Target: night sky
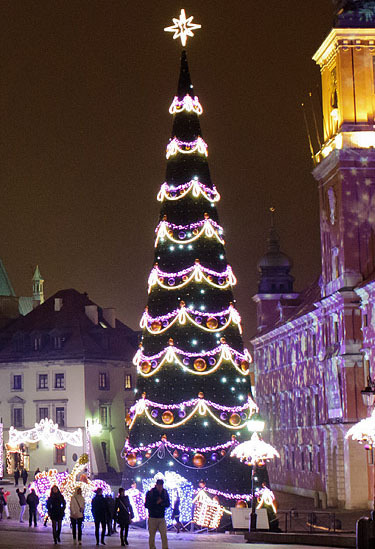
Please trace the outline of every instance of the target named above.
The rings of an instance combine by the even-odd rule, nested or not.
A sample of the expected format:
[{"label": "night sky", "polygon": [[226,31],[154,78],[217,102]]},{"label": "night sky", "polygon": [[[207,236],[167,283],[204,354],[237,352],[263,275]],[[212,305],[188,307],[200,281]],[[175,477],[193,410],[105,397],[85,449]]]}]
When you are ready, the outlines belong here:
[{"label": "night sky", "polygon": [[137,0],[0,0],[0,98],[1,256],[17,295],[31,295],[31,279],[35,265],[39,263],[48,296],[60,289],[71,288],[88,292],[90,298],[103,307],[117,307],[119,319],[136,329],[147,299],[147,280],[153,261],[154,229],[158,220],[159,204],[155,198],[165,175],[165,148],[170,136],[172,119],[167,111],[176,91],[181,45],[162,29],[184,8],[202,27],[188,43],[188,57],[194,88],[204,108],[201,123],[208,150],[212,178],[223,198],[218,207],[226,238],[228,258],[238,279],[236,297],[248,338],[256,331],[255,308],[251,299],[257,289],[257,261],[264,252],[271,204],[275,206],[283,250],[294,259],[295,290],[301,290],[320,273],[320,251],[317,186],[311,174],[312,166],[300,104],[319,83],[320,71],[311,58],[332,27],[333,11],[331,0],[300,1],[203,0],[180,3],[169,0],[141,2]]}]

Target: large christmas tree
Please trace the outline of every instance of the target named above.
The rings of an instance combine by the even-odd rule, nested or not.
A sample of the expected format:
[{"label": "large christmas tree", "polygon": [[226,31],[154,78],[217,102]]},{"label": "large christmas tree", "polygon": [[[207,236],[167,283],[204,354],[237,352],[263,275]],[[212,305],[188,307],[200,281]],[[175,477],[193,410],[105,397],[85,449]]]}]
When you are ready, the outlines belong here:
[{"label": "large christmas tree", "polygon": [[203,478],[208,486],[221,490],[247,490],[249,480],[248,468],[229,457],[231,448],[247,433],[247,421],[256,409],[251,394],[249,370],[250,355],[243,347],[241,324],[232,291],[236,279],[226,259],[223,232],[216,209],[220,196],[210,177],[207,145],[203,139],[199,119],[202,109],[191,82],[186,53],[182,51],[178,89],[170,108],[173,119],[172,136],[166,150],[167,165],[166,178],[157,196],[161,204],[160,219],[156,228],[155,261],[148,280],[148,303],[141,320],[143,332],[141,346],[134,359],[138,369],[137,400],[127,419],[130,432],[124,450],[128,468],[127,477],[148,477],[156,471],[174,470],[194,483]]}]

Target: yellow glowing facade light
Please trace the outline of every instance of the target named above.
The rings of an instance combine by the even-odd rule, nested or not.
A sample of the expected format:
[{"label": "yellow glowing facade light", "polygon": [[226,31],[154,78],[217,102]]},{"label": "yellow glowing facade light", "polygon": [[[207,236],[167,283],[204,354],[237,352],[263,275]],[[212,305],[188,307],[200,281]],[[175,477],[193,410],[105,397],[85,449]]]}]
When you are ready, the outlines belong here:
[{"label": "yellow glowing facade light", "polygon": [[97,418],[93,419],[89,418],[88,420],[87,418],[87,429],[91,437],[92,436],[98,436],[101,434],[102,430],[102,426]]},{"label": "yellow glowing facade light", "polygon": [[375,131],[356,131],[352,132],[340,132],[325,142],[320,151],[315,157],[318,162],[327,157],[335,150],[348,149],[346,148],[363,149],[371,149],[375,148]]},{"label": "yellow glowing facade light", "polygon": [[194,16],[186,17],[185,9],[181,9],[181,12],[179,18],[172,18],[174,25],[164,28],[164,31],[169,32],[173,32],[173,39],[177,39],[180,38],[182,46],[186,46],[188,36],[189,38],[194,36],[193,30],[200,29],[202,25],[192,23]]}]

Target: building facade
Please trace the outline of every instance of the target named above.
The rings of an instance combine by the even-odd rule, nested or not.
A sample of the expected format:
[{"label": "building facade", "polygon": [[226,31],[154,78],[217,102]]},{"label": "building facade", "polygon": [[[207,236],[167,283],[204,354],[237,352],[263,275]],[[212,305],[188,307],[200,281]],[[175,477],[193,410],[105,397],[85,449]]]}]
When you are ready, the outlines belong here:
[{"label": "building facade", "polygon": [[[374,130],[375,98],[375,11],[373,2],[358,1],[354,2],[340,2],[334,27],[313,58],[321,68],[324,141],[322,148],[315,157],[316,166],[313,173],[318,185],[319,196],[322,270],[321,277],[300,294],[278,287],[284,280],[280,273],[280,266],[287,270],[292,266],[278,248],[270,259],[270,248],[260,263],[260,281],[258,293],[254,298],[258,312],[258,333],[253,339],[257,401],[269,422],[269,438],[280,451],[281,459],[271,466],[270,473],[274,485],[280,489],[313,497],[322,505],[356,508],[367,507],[373,499],[374,456],[357,443],[344,438],[350,427],[369,413],[360,397],[369,376],[375,376],[374,351],[375,323],[374,301],[375,257],[375,134]],[[270,284],[270,269],[275,279]]]},{"label": "building facade", "polygon": [[[25,467],[30,470],[53,468],[60,470],[71,469],[80,455],[85,452],[90,453],[92,473],[121,472],[123,463],[120,454],[125,436],[125,416],[134,401],[135,369],[132,360],[137,344],[137,334],[118,320],[113,309],[100,308],[85,295],[73,290],[65,290],[58,292],[28,314],[15,320],[0,332],[0,414],[3,426],[5,474],[11,475],[16,467]],[[41,428],[49,420],[58,427],[57,440],[52,427],[51,437]],[[36,429],[37,442],[30,442],[30,430]],[[102,427],[99,433],[98,424]],[[60,437],[61,443],[56,442]]]}]

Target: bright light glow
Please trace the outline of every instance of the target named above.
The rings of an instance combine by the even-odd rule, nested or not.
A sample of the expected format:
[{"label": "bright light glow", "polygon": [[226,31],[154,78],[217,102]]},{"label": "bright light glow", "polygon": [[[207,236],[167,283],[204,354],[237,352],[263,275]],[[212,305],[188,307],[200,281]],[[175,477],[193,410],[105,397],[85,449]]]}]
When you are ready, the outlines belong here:
[{"label": "bright light glow", "polygon": [[203,113],[203,109],[201,105],[197,96],[192,97],[189,95],[185,95],[181,102],[178,97],[175,96],[171,105],[169,109],[170,114],[175,114],[183,111],[190,112],[194,112],[199,115]]},{"label": "bright light glow", "polygon": [[351,438],[357,441],[362,444],[367,444],[371,448],[375,447],[375,408],[374,408],[370,417],[360,421],[350,428],[345,437],[346,439]]},{"label": "bright light glow", "polygon": [[214,529],[219,527],[220,521],[224,513],[224,509],[219,503],[216,499],[210,498],[204,490],[200,490],[195,498],[194,497],[193,503],[195,504],[194,511],[193,522],[199,526],[206,528],[210,528]]},{"label": "bright light glow", "polygon": [[[166,221],[161,221],[156,229],[157,236],[155,242],[155,248],[159,243],[159,241],[164,242],[165,238],[177,244],[185,245],[189,244],[204,236],[208,238],[215,238],[220,243],[224,245],[225,241],[221,238],[220,234],[222,234],[223,230],[216,222],[209,218],[187,226],[171,224]],[[184,233],[190,229],[195,230],[196,234],[190,238],[186,239],[186,233]],[[179,234],[183,234],[183,238],[175,238],[172,231],[179,230]],[[172,249],[171,245],[170,249]]]},{"label": "bright light glow", "polygon": [[50,419],[42,419],[39,423],[35,423],[35,428],[29,430],[21,431],[16,430],[13,426],[10,427],[9,434],[9,444],[13,446],[23,443],[29,444],[41,441],[49,445],[68,443],[74,446],[82,446],[82,433],[81,429],[71,432],[60,430],[57,425]]},{"label": "bright light glow", "polygon": [[90,436],[98,436],[101,434],[102,430],[102,426],[97,418],[93,419],[89,418],[87,420],[87,428],[90,434]]},{"label": "bright light glow", "polygon": [[211,202],[218,202],[220,199],[220,195],[214,186],[211,188],[198,181],[198,179],[194,179],[189,182],[178,186],[171,186],[166,182],[163,183],[156,199],[159,201],[167,200],[174,201],[184,198],[190,191],[195,199],[201,195]]},{"label": "bright light glow", "polygon": [[[146,520],[147,516],[146,510],[144,506],[144,497],[141,491],[136,488],[131,488],[125,491],[128,496],[134,513],[134,517],[133,521],[138,522],[144,520]],[[141,480],[138,476],[136,481],[140,482]]]},{"label": "bright light glow", "polygon": [[172,18],[173,22],[173,26],[165,27],[163,31],[169,32],[173,32],[173,39],[180,38],[182,46],[186,46],[187,38],[194,36],[193,30],[200,29],[202,25],[192,23],[193,16],[186,18],[185,10],[181,8],[181,12],[179,18]]},{"label": "bright light glow", "polygon": [[267,506],[271,507],[275,514],[277,513],[276,503],[276,499],[274,494],[269,488],[265,487],[264,487],[259,491],[258,498],[259,496],[259,501],[257,506],[256,509],[259,509],[263,507],[263,506]]},{"label": "bright light glow", "polygon": [[254,432],[250,440],[240,444],[233,449],[231,453],[231,457],[235,457],[244,462],[250,465],[256,465],[260,461],[266,461],[280,456],[276,449],[269,444],[260,439],[257,433]]},{"label": "bright light glow", "polygon": [[131,453],[146,452],[154,452],[154,454],[158,454],[159,449],[166,448],[170,455],[173,456],[174,450],[178,450],[185,453],[188,452],[188,453],[192,452],[194,454],[198,453],[217,452],[221,450],[226,450],[238,444],[233,434],[231,440],[219,445],[199,448],[200,447],[192,447],[170,442],[165,437],[161,440],[147,445],[147,446],[132,447],[129,442],[129,439],[126,440],[125,445],[121,453],[121,457],[125,458],[127,454]]},{"label": "bright light glow", "polygon": [[207,157],[208,155],[207,149],[207,145],[203,139],[199,136],[195,141],[189,142],[182,141],[176,138],[171,139],[167,146],[166,153],[166,158],[168,159],[178,153],[187,154],[192,154],[196,152],[200,153]]}]

